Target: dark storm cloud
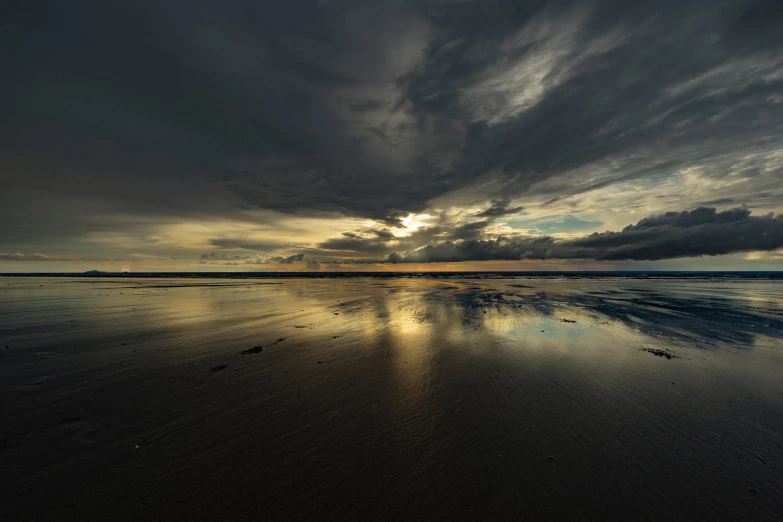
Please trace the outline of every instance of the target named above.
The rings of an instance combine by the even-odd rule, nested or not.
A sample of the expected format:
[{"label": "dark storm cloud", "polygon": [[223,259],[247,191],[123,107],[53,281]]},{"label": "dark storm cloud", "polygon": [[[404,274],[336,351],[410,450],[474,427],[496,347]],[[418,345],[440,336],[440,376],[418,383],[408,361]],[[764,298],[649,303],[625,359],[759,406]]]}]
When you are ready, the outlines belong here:
[{"label": "dark storm cloud", "polygon": [[508,208],[509,198],[499,198],[493,200],[490,207],[476,214],[475,217],[484,218],[496,218],[516,214],[522,211],[522,207]]},{"label": "dark storm cloud", "polygon": [[[733,175],[739,157],[778,149],[783,135],[783,59],[780,3],[771,1],[612,2],[481,0],[466,2],[351,2],[216,0],[141,2],[82,1],[76,5],[53,1],[9,3],[0,10],[2,58],[0,150],[0,220],[20,224],[0,231],[0,244],[14,245],[31,236],[44,241],[105,229],[128,229],[169,217],[237,216],[248,210],[267,209],[302,215],[344,214],[375,219],[399,228],[405,215],[426,209],[434,198],[454,193],[465,201],[499,200],[475,217],[494,218],[520,210],[507,205],[516,196],[543,202],[692,166],[709,165],[703,176],[714,181]],[[780,157],[768,156],[764,165],[748,166],[738,199],[753,202],[765,192],[767,206],[779,199]],[[463,229],[463,239],[478,239],[479,224]],[[38,196],[44,188],[54,204]],[[375,239],[379,251],[388,236]]]},{"label": "dark storm cloud", "polygon": [[[478,3],[467,3],[455,9],[443,9],[437,25],[442,29],[429,51],[427,64],[408,77],[407,92],[421,125],[450,133],[460,144],[460,156],[453,169],[465,184],[488,172],[495,173],[483,189],[488,196],[534,194],[540,198],[573,194],[704,163],[717,165],[707,175],[718,178],[731,173],[732,154],[742,155],[753,146],[777,150],[783,117],[778,94],[783,88],[780,57],[773,51],[783,39],[780,31],[759,42],[750,32],[741,38],[732,33],[732,23],[749,5],[742,2],[700,2],[651,4],[603,2],[581,3],[553,2],[546,6],[520,7],[517,2],[481,11]],[[577,170],[589,165],[595,167],[589,173]],[[539,184],[557,175],[557,181]],[[779,159],[772,166],[780,172]]]},{"label": "dark storm cloud", "polygon": [[341,237],[343,238],[335,238],[319,243],[318,247],[325,250],[336,251],[340,250],[370,253],[384,253],[389,251],[388,240],[384,238]]},{"label": "dark storm cloud", "polygon": [[[129,203],[134,210],[158,215],[176,212],[231,214],[232,209],[264,208],[296,213],[338,212],[386,217],[403,201],[399,192],[405,181],[399,180],[391,190],[366,143],[374,129],[343,114],[344,106],[359,104],[372,111],[370,90],[381,88],[406,70],[398,40],[425,32],[422,19],[408,9],[304,2],[203,1],[118,4],[84,1],[76,8],[55,1],[4,8],[2,46],[14,52],[2,54],[3,75],[15,80],[1,84],[4,121],[2,139],[3,176],[24,172],[26,177],[13,177],[15,188],[34,190],[42,185],[64,198],[88,197]],[[364,177],[364,189],[354,181]]]},{"label": "dark storm cloud", "polygon": [[379,238],[389,240],[389,239],[393,239],[395,237],[393,233],[389,230],[387,229],[374,229],[372,232],[378,236]]},{"label": "dark storm cloud", "polygon": [[486,228],[492,221],[486,220],[488,221],[479,221],[457,226],[450,234],[454,239],[472,239],[480,237]]},{"label": "dark storm cloud", "polygon": [[210,253],[205,253],[201,254],[200,259],[203,260],[225,260],[240,259],[245,258],[250,256],[231,255],[215,252]]},{"label": "dark storm cloud", "polygon": [[281,264],[291,264],[296,262],[300,262],[304,260],[304,253],[299,253],[284,257],[279,256],[267,258],[264,262],[266,264],[278,263]]},{"label": "dark storm cloud", "polygon": [[206,253],[201,254],[199,259],[202,261],[236,261],[243,260],[247,264],[289,264],[304,261],[305,257],[303,253],[299,253],[286,256],[261,257],[246,255],[228,254],[216,252]]},{"label": "dark storm cloud", "polygon": [[783,3],[779,0],[759,0],[750,3],[742,13],[729,28],[729,35],[748,45],[756,45],[760,46],[780,44],[782,40],[780,30],[783,23]]},{"label": "dark storm cloud", "polygon": [[288,265],[303,262],[306,264],[316,261],[305,257],[304,253],[298,253],[287,256],[258,257],[248,256],[241,257],[246,260],[245,264],[255,265],[278,264],[283,264]]},{"label": "dark storm cloud", "polygon": [[395,209],[388,212],[384,212],[385,215],[378,219],[387,225],[393,227],[398,228],[403,226],[402,219],[408,216],[411,212],[402,211]]},{"label": "dark storm cloud", "polygon": [[783,215],[750,216],[750,210],[743,208],[719,212],[712,208],[698,208],[692,211],[672,212],[643,219],[619,232],[596,233],[574,240],[558,240],[552,237],[505,237],[444,242],[425,246],[408,252],[395,252],[385,256],[384,261],[392,263],[410,262],[415,263],[502,260],[584,259],[605,261],[624,260],[658,260],[685,257],[710,256],[760,250],[770,251],[783,246]]}]

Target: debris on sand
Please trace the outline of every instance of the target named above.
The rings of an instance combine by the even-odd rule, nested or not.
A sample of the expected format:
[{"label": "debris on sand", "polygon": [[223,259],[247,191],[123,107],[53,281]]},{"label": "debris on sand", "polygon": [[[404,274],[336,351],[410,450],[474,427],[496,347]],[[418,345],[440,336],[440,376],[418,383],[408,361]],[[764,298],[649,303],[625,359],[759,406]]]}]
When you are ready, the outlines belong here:
[{"label": "debris on sand", "polygon": [[567,323],[575,323],[578,321],[574,320],[571,320],[563,318],[561,321]]},{"label": "debris on sand", "polygon": [[223,370],[227,368],[227,365],[223,364],[224,365],[219,365],[211,368],[208,370],[212,373],[216,373]]},{"label": "debris on sand", "polygon": [[680,357],[666,350],[650,348],[646,348],[641,350],[652,354],[660,357],[664,357],[667,359],[676,359],[680,358]]},{"label": "debris on sand", "polygon": [[[244,350],[239,353],[244,354],[256,354],[262,352],[264,347],[259,344],[254,347]],[[274,342],[266,346],[271,347],[285,340],[285,338],[279,338]]]},{"label": "debris on sand", "polygon": [[550,455],[546,457],[546,460],[551,463],[555,463],[557,459],[556,458],[556,457]]}]

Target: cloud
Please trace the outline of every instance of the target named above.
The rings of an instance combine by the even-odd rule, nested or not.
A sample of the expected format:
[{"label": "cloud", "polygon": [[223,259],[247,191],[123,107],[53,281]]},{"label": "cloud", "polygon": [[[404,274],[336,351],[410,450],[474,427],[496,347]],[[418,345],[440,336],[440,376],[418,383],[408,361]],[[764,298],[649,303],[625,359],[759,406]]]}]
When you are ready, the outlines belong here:
[{"label": "cloud", "polygon": [[551,236],[535,237],[526,236],[450,241],[427,245],[408,252],[393,252],[382,260],[390,263],[414,263],[538,259],[586,259],[602,261],[635,260],[657,260],[686,257],[709,256],[755,251],[771,251],[783,246],[783,215],[751,216],[748,208],[739,208],[717,213],[715,208],[701,208],[690,211],[672,212],[646,218],[617,232],[595,233],[575,240],[557,240]]},{"label": "cloud", "polygon": [[364,237],[356,235],[356,237],[348,236],[337,238],[329,239],[318,244],[318,247],[325,250],[340,251],[357,251],[371,253],[382,253],[389,250],[388,243],[393,239],[378,237]]},{"label": "cloud", "polygon": [[304,260],[304,254],[300,253],[295,254],[285,257],[280,257],[280,256],[269,258],[264,262],[268,264],[271,263],[287,264],[291,264],[295,262],[299,262]]},{"label": "cloud", "polygon": [[[213,220],[279,223],[281,214],[332,219],[347,216],[375,221],[378,232],[321,241],[320,249],[352,250],[379,255],[447,242],[484,241],[494,224],[437,223],[420,232],[407,231],[403,221],[411,214],[468,207],[478,223],[549,205],[552,215],[574,210],[632,209],[635,216],[733,199],[766,210],[782,211],[783,135],[783,33],[779,30],[783,9],[775,0],[711,2],[706,0],[657,2],[476,0],[469,2],[322,2],[312,3],[229,0],[169,0],[153,4],[84,0],[77,11],[61,1],[25,2],[5,14],[0,44],[12,51],[0,56],[1,70],[15,81],[0,83],[3,124],[0,136],[0,223],[0,250],[47,251],[96,237],[142,236],[152,245],[156,225]],[[237,235],[212,240],[211,246],[268,252],[287,247],[258,233],[248,241]],[[492,206],[476,213],[477,204],[491,200]]]},{"label": "cloud", "polygon": [[58,259],[43,254],[37,253],[30,254],[14,253],[0,253],[0,261],[39,261],[54,260]]},{"label": "cloud", "polygon": [[554,215],[531,219],[520,219],[510,220],[506,222],[507,226],[515,230],[524,230],[534,234],[571,234],[588,230],[593,230],[603,225],[602,221],[592,221],[583,219],[570,215]]},{"label": "cloud", "polygon": [[[485,197],[519,197],[530,204],[653,176],[670,176],[685,168],[704,165],[708,186],[718,189],[730,166],[754,150],[759,160],[778,149],[766,132],[779,137],[783,115],[766,100],[783,86],[782,59],[774,53],[751,50],[726,31],[726,17],[741,17],[743,8],[739,2],[720,15],[709,11],[707,2],[691,2],[682,10],[668,12],[604,2],[579,3],[570,8],[551,2],[540,7],[522,8],[504,20],[501,6],[482,12],[482,23],[474,23],[467,33],[461,33],[471,19],[475,5],[463,6],[447,16],[443,36],[432,43],[426,64],[408,77],[408,96],[420,123],[452,134],[456,160],[450,164],[452,181],[461,185],[460,199],[469,201]],[[769,172],[735,188],[746,201],[759,193],[758,187],[773,180]],[[783,42],[781,36],[763,41],[767,51]],[[754,110],[764,131],[753,128]],[[698,22],[699,32],[687,29]],[[780,173],[781,161],[775,161],[775,169]]]},{"label": "cloud", "polygon": [[246,258],[251,256],[245,256],[225,254],[223,253],[213,252],[211,253],[202,253],[200,257],[201,260],[233,260]]},{"label": "cloud", "polygon": [[208,242],[213,246],[220,248],[231,249],[241,249],[259,251],[270,251],[291,245],[281,243],[262,241],[252,241],[236,238],[221,238],[219,239],[212,239]]},{"label": "cloud", "polygon": [[393,240],[395,237],[393,233],[393,232],[388,229],[373,229],[372,232],[377,236],[382,239],[387,240]]},{"label": "cloud", "polygon": [[251,258],[246,260],[244,264],[290,264],[307,261],[303,253],[298,253],[287,256],[261,257]]},{"label": "cloud", "polygon": [[776,250],[774,251],[770,251],[752,252],[746,255],[746,259],[753,260],[762,260],[783,261],[783,250]]},{"label": "cloud", "polygon": [[320,270],[320,262],[314,259],[305,257],[304,253],[298,253],[287,256],[277,256],[264,258],[260,257],[246,260],[244,264],[261,265],[275,264],[288,265],[299,263],[304,263],[306,268],[309,270]]},{"label": "cloud", "polygon": [[[385,254],[401,249],[410,250],[434,241],[475,239],[483,237],[498,218],[519,212],[522,208],[508,208],[508,199],[501,198],[493,200],[490,207],[481,212],[464,217],[462,211],[453,216],[446,212],[441,212],[429,217],[413,228],[395,232],[385,228],[367,228],[343,233],[342,237],[332,238],[317,244],[318,248],[328,252],[357,252],[367,254]],[[476,220],[477,216],[483,219]]]},{"label": "cloud", "polygon": [[523,209],[522,207],[508,208],[509,198],[497,198],[492,201],[492,205],[488,208],[474,215],[475,217],[482,218],[497,218],[520,213]]}]

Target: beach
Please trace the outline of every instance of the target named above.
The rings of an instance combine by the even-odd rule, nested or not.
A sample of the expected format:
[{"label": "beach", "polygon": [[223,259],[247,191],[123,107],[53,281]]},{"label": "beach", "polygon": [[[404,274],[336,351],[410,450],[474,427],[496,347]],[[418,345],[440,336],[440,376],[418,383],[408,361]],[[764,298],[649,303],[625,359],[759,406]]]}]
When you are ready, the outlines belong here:
[{"label": "beach", "polygon": [[0,520],[34,520],[781,520],[783,507],[783,283],[780,279],[497,277],[452,277],[436,278],[326,278],[246,279],[0,277]]}]

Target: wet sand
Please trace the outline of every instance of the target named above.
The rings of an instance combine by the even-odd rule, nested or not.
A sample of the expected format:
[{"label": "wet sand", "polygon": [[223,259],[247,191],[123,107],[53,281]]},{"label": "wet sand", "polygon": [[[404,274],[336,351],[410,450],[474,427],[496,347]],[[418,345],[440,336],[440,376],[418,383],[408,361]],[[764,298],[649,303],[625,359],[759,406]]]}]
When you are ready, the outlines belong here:
[{"label": "wet sand", "polygon": [[392,520],[780,520],[783,513],[783,283],[777,281],[498,279],[338,279],[244,280],[0,278],[0,519],[5,520]]}]

